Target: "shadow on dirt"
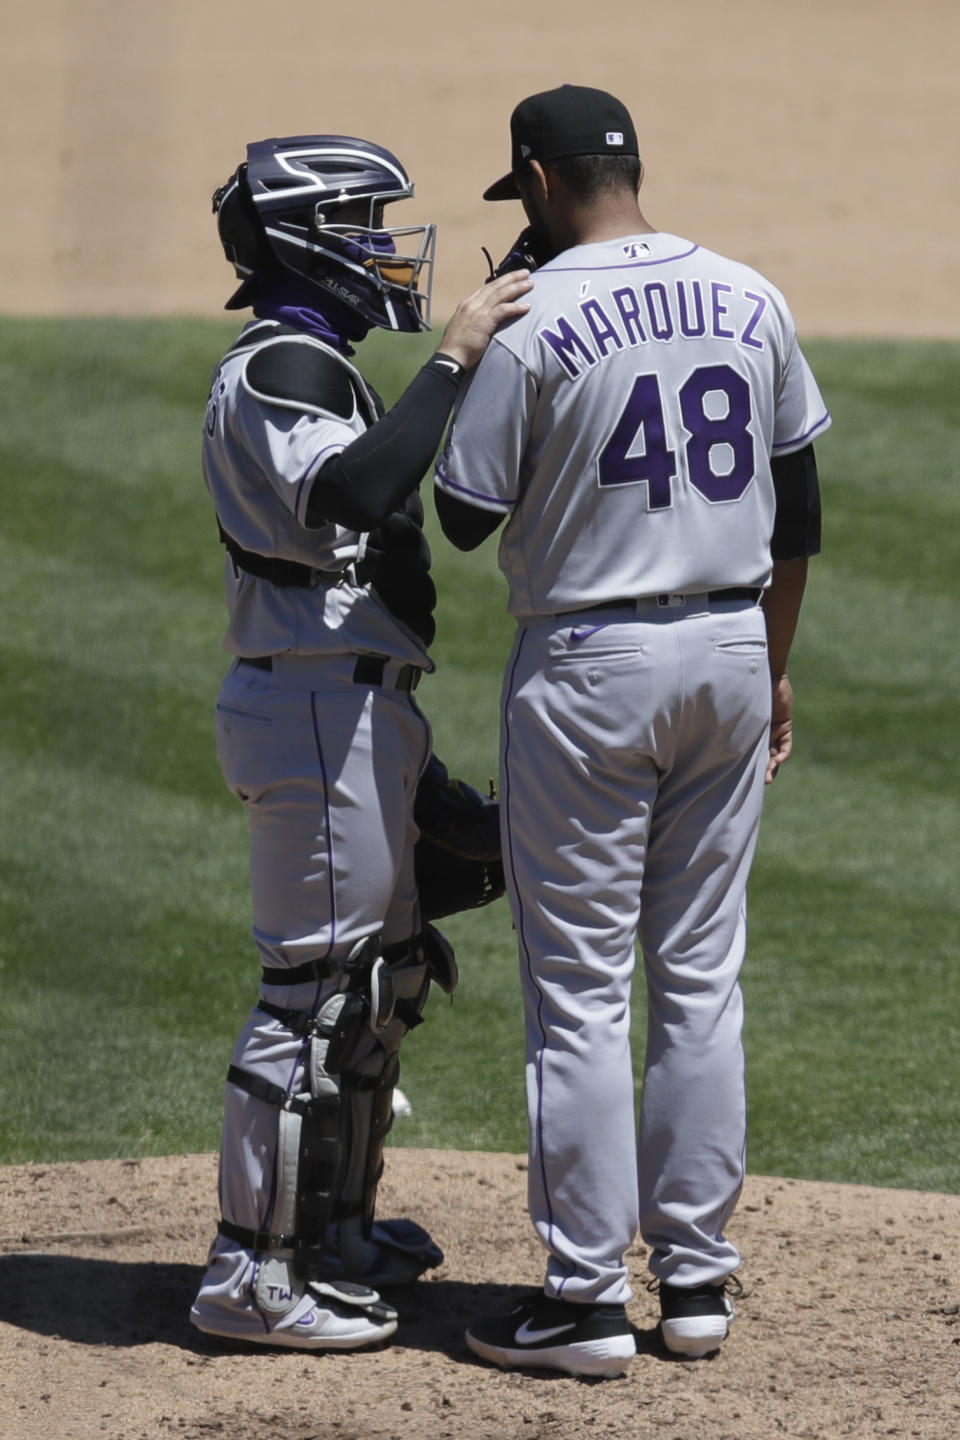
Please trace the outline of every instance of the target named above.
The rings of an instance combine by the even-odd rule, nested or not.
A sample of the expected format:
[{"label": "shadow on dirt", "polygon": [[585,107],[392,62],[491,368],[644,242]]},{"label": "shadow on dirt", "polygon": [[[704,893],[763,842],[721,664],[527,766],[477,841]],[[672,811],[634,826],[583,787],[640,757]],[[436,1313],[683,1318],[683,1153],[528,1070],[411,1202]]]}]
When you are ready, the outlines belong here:
[{"label": "shadow on dirt", "polygon": [[188,1314],[202,1271],[199,1267],[184,1264],[138,1263],[76,1257],[67,1255],[30,1253],[0,1257],[0,1321],[42,1335],[54,1336],[82,1344],[125,1347],[158,1342],[194,1348]]},{"label": "shadow on dirt", "polygon": [[[168,1344],[198,1354],[267,1352],[259,1346],[242,1346],[199,1334],[191,1325],[187,1316],[203,1271],[201,1266],[173,1263],[132,1262],[32,1253],[0,1256],[0,1321],[36,1334],[60,1338],[79,1344],[124,1348],[150,1344]],[[393,1347],[444,1355],[459,1362],[476,1360],[463,1339],[465,1328],[476,1315],[508,1311],[530,1292],[526,1287],[467,1283],[436,1279],[389,1293],[400,1315],[400,1326]],[[661,1353],[656,1330],[635,1332],[639,1353]]]}]

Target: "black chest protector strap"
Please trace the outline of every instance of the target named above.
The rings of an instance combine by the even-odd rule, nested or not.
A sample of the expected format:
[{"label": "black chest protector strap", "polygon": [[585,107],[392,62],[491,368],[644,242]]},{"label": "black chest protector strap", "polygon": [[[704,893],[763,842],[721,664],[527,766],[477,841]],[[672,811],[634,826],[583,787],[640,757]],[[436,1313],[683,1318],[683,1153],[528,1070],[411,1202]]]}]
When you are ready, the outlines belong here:
[{"label": "black chest protector strap", "polygon": [[361,586],[367,584],[373,574],[374,560],[365,558],[339,571],[327,571],[315,569],[303,563],[265,556],[246,550],[225,532],[218,518],[219,537],[236,567],[281,588],[314,588],[324,583],[337,583],[345,579],[352,579]]},{"label": "black chest protector strap", "polygon": [[225,547],[235,566],[246,572],[280,587],[292,587],[315,588],[322,573],[302,563],[264,556],[244,549],[230,536],[226,533],[218,517],[218,529],[221,542]]}]

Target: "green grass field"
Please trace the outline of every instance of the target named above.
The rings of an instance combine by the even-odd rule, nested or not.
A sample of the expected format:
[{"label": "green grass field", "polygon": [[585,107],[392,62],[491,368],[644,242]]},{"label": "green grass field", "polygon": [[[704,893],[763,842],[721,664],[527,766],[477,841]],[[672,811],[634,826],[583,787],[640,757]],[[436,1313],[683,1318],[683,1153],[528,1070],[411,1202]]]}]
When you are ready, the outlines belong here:
[{"label": "green grass field", "polygon": [[[0,797],[0,1163],[215,1150],[224,1068],[259,972],[249,934],[244,817],[222,785],[213,750],[212,707],[223,670],[222,556],[198,469],[199,428],[210,370],[235,326],[218,322],[0,320],[0,586],[3,590]],[[825,504],[825,547],[814,568],[792,670],[798,697],[797,753],[771,791],[753,880],[750,953],[745,973],[752,1172],[960,1192],[960,972],[957,937],[960,807],[953,733],[960,694],[958,523],[960,345],[820,342],[806,345],[836,423],[818,447]],[[402,1082],[415,1113],[394,1127],[394,1144],[518,1151],[525,1149],[519,993],[509,915],[503,905],[443,925],[457,949],[463,981],[452,1003],[438,992],[404,1050]],[[496,772],[497,687],[511,632],[493,544],[465,558],[437,540],[438,672],[420,692],[444,760],[480,788]],[[364,343],[364,368],[390,401],[432,343],[378,334]]]}]

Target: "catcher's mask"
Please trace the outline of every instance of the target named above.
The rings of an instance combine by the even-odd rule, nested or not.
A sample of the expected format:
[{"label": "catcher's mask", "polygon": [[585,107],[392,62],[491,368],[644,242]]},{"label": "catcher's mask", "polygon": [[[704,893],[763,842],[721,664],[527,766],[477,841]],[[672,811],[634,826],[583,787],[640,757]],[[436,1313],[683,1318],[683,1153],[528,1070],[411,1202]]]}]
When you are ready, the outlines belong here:
[{"label": "catcher's mask", "polygon": [[384,205],[413,195],[414,187],[399,161],[386,149],[358,138],[320,135],[265,140],[247,145],[247,160],[212,197],[223,249],[241,278],[278,263],[349,307],[371,325],[407,332],[429,329],[436,228],[433,224],[405,227],[382,227]]}]

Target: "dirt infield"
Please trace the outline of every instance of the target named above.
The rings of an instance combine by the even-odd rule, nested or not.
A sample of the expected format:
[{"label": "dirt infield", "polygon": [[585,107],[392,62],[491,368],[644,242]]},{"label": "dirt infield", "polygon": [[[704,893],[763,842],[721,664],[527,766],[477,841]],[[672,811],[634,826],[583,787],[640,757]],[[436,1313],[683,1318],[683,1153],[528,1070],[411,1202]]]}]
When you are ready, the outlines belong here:
[{"label": "dirt infield", "polygon": [[542,1281],[542,1259],[524,1211],[525,1163],[516,1156],[394,1150],[383,1185],[381,1214],[411,1213],[428,1225],[446,1251],[445,1263],[431,1278],[398,1295],[401,1325],[393,1345],[379,1352],[335,1357],[219,1350],[190,1328],[187,1314],[215,1219],[215,1160],[208,1156],[0,1169],[0,1392],[3,1440],[212,1440],[579,1440],[583,1437],[662,1437],[666,1440],[861,1440],[892,1436],[947,1440],[960,1432],[958,1280],[960,1276],[960,1198],[751,1177],[731,1231],[745,1253],[742,1297],[731,1336],[715,1360],[691,1363],[670,1359],[656,1338],[656,1299],[646,1292],[644,1251],[632,1251],[638,1357],[623,1380],[596,1382],[534,1372],[502,1373],[473,1359],[461,1337],[475,1311],[509,1307],[524,1287]]},{"label": "dirt infield", "polygon": [[[210,193],[241,158],[246,139],[316,130],[363,134],[397,150],[418,182],[408,219],[436,219],[441,230],[434,312],[442,318],[482,277],[481,243],[500,255],[521,225],[517,206],[483,206],[479,191],[506,168],[508,112],[522,95],[568,80],[614,89],[634,110],[647,168],[644,207],[653,223],[755,264],[788,294],[803,335],[960,337],[956,70],[960,25],[957,0],[811,0],[796,6],[757,0],[592,9],[563,0],[467,5],[431,0],[406,8],[376,0],[343,13],[297,0],[273,8],[250,0],[167,0],[162,6],[99,0],[37,0],[8,28],[0,56],[0,144],[7,202],[0,237],[0,313],[218,313],[231,285],[210,220]],[[639,1356],[625,1380],[602,1383],[498,1372],[473,1361],[461,1333],[474,1311],[504,1304],[542,1277],[542,1260],[524,1211],[524,1162],[511,1156],[392,1150],[379,1213],[408,1213],[429,1226],[447,1251],[441,1271],[401,1297],[398,1341],[380,1353],[329,1358],[218,1351],[192,1332],[186,1317],[216,1217],[213,1156],[0,1168],[0,1437],[11,1440],[551,1440],[607,1436],[685,1440],[811,1440],[895,1436],[942,1440],[960,1433],[960,1198],[750,1177],[732,1231],[745,1256],[739,1320],[719,1357],[697,1365],[671,1361],[659,1347],[641,1248],[633,1254]]]},{"label": "dirt infield", "polygon": [[485,274],[480,245],[502,255],[520,227],[519,206],[483,204],[479,192],[508,165],[508,112],[523,95],[567,81],[602,86],[621,95],[634,112],[647,170],[644,206],[652,223],[759,266],[789,296],[803,335],[955,336],[960,335],[956,56],[960,50],[960,9],[953,0],[812,0],[789,6],[782,0],[675,0],[669,5],[585,6],[573,0],[420,1],[407,7],[376,0],[354,7],[254,0],[166,0],[163,5],[96,0],[32,0],[6,28],[0,54],[0,145],[6,203],[0,235],[0,312],[216,313],[227,297],[230,275],[217,246],[210,210],[210,194],[241,159],[247,139],[328,130],[367,136],[398,151],[418,185],[402,223],[431,218],[440,224],[435,312],[442,318]]}]

